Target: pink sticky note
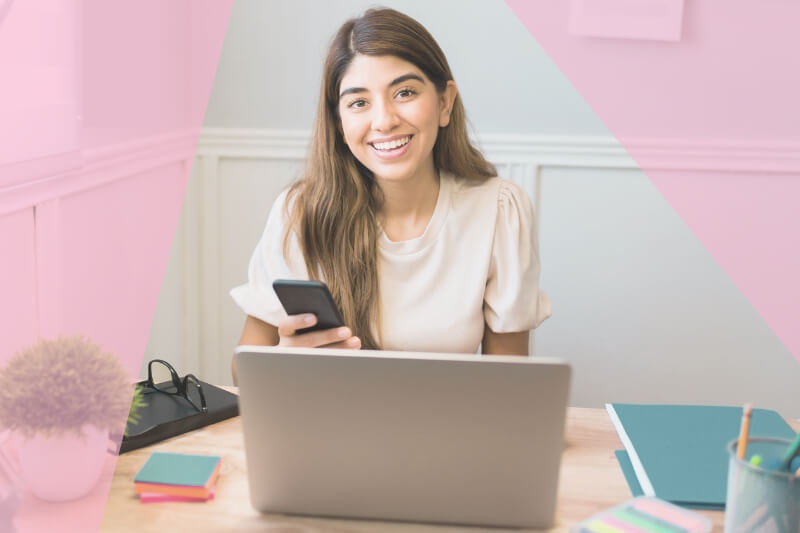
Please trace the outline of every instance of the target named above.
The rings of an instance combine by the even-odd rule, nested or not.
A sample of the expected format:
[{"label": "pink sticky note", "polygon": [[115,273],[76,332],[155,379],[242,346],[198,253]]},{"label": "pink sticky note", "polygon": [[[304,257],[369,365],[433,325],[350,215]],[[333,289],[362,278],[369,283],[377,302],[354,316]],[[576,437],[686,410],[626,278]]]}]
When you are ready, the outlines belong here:
[{"label": "pink sticky note", "polygon": [[153,492],[143,493],[140,494],[140,502],[143,503],[177,502],[202,502],[214,499],[215,493],[215,486],[212,486],[208,499],[200,498],[196,498],[157,493]]},{"label": "pink sticky note", "polygon": [[676,41],[680,41],[684,0],[572,0],[569,23],[569,34],[598,37]]}]

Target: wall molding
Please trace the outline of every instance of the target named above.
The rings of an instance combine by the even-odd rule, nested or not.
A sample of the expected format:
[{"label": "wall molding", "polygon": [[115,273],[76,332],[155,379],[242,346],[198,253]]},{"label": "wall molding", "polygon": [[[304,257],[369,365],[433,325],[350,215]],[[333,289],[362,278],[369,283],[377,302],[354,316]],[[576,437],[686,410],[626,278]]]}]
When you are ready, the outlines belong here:
[{"label": "wall molding", "polygon": [[64,172],[58,173],[0,188],[0,215],[26,208],[54,199],[64,197],[130,176],[167,165],[181,162],[187,165],[192,161],[197,139],[200,133],[200,129],[174,130],[163,134],[142,137],[131,141],[79,151],[74,161],[80,161],[79,165]]},{"label": "wall molding", "polygon": [[[476,143],[490,159],[512,163],[523,163],[545,166],[589,168],[609,168],[730,172],[786,173],[800,173],[800,140],[774,142],[715,139],[639,138],[627,138],[620,141],[610,136],[575,136],[487,134],[475,138]],[[306,130],[220,128],[204,128],[198,139],[197,156],[268,159],[305,159],[311,133]]]}]

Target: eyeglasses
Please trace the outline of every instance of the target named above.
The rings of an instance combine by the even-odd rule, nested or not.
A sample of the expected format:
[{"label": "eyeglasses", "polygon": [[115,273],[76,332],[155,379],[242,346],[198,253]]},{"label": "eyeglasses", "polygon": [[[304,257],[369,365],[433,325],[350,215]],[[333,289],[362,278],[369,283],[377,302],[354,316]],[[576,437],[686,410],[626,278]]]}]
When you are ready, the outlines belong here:
[{"label": "eyeglasses", "polygon": [[194,408],[203,413],[208,413],[205,396],[200,381],[192,374],[187,374],[181,379],[172,365],[165,361],[160,359],[153,359],[148,364],[148,378],[144,386],[166,394],[181,396],[187,400]]}]

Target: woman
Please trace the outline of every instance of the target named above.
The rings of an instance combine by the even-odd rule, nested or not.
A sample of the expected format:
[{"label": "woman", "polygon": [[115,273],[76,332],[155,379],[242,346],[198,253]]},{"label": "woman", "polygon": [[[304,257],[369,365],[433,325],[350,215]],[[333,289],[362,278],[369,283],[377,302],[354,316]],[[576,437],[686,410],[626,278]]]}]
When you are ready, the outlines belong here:
[{"label": "woman", "polygon": [[[445,56],[430,34],[416,21],[392,9],[375,9],[345,23],[335,36],[325,62],[322,89],[305,176],[275,202],[264,233],[251,259],[248,283],[230,292],[247,316],[240,344],[386,349],[418,351],[475,353],[479,346],[488,354],[528,354],[528,332],[551,314],[547,296],[538,290],[539,263],[532,207],[526,194],[513,183],[496,177],[495,169],[468,140],[465,112]],[[271,287],[273,278],[314,279],[325,281],[340,308],[347,327],[302,334],[294,333],[316,322],[313,315],[286,316]]]}]

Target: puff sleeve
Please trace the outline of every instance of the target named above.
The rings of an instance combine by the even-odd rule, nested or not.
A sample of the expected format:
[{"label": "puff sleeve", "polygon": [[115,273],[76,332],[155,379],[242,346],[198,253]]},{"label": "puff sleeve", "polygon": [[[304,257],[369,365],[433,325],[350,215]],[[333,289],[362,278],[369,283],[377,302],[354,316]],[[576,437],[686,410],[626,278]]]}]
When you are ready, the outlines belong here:
[{"label": "puff sleeve", "polygon": [[551,305],[548,296],[538,288],[540,271],[536,222],[530,198],[519,186],[512,182],[504,180],[499,189],[496,224],[484,301],[484,317],[489,328],[496,333],[504,333],[526,331],[536,327],[551,314]]},{"label": "puff sleeve", "polygon": [[286,314],[272,287],[272,282],[276,279],[308,279],[307,271],[297,239],[293,232],[290,238],[288,256],[284,254],[283,244],[286,221],[283,210],[287,195],[286,190],[278,196],[271,209],[265,229],[250,259],[248,271],[248,282],[232,289],[229,293],[235,302],[246,314],[276,326]]}]

